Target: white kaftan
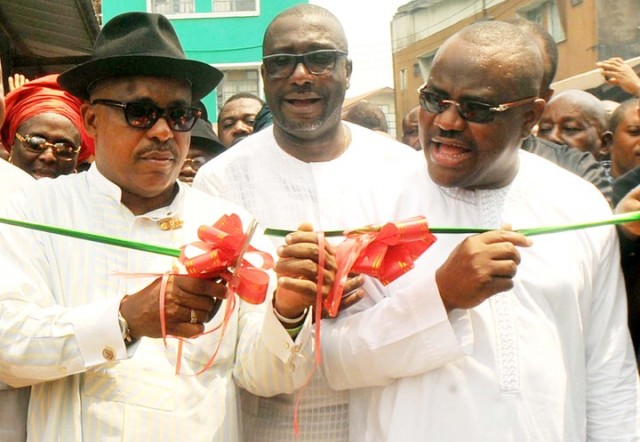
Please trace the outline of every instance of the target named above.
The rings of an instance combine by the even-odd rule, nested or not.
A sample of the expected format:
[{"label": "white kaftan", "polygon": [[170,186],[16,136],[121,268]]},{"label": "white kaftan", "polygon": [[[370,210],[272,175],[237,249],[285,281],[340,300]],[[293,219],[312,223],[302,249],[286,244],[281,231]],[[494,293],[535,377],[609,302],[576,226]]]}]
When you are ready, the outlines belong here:
[{"label": "white kaftan", "polygon": [[[292,391],[300,385],[308,374],[311,353],[308,323],[298,338],[297,346],[265,305],[254,306],[240,302],[234,310],[214,365],[202,374],[194,376],[213,353],[220,339],[220,331],[199,337],[185,345],[182,358],[182,375],[175,375],[177,341],[170,338],[166,349],[160,339],[143,338],[126,349],[117,321],[117,312],[122,296],[136,292],[157,278],[135,274],[160,274],[172,269],[174,258],[4,225],[0,230],[0,248],[4,262],[0,267],[0,277],[4,283],[0,289],[0,380],[14,386],[32,385],[28,422],[28,436],[30,441],[234,441],[238,439],[236,384],[259,394],[271,395]],[[121,202],[121,189],[101,175],[95,164],[87,173],[40,181],[21,192],[7,204],[5,216],[176,248],[196,240],[197,227],[204,224],[211,225],[224,214],[237,213],[246,227],[251,219],[247,212],[234,204],[179,184],[179,191],[170,205],[139,216],[133,215]],[[167,217],[177,217],[185,221],[182,229],[161,231],[158,220]],[[267,250],[273,246],[263,235],[257,235],[253,243],[258,249]],[[225,304],[206,326],[208,330],[221,324]]]},{"label": "white kaftan", "polygon": [[[366,300],[354,306],[349,315],[323,322],[322,345],[326,375],[334,389],[351,389],[350,441],[450,441],[639,441],[638,375],[626,321],[626,306],[615,228],[608,226],[532,237],[533,246],[519,249],[521,259],[512,290],[495,295],[475,308],[446,313],[435,284],[435,272],[465,235],[439,234],[436,243],[417,261],[416,268],[384,289],[372,283]],[[519,172],[513,182],[503,189],[470,191],[439,187],[430,180],[424,164],[408,178],[406,191],[398,202],[398,218],[424,214],[431,226],[499,228],[503,223],[510,223],[514,229],[582,222],[610,217],[611,211],[601,194],[590,184],[542,159],[521,151]]]},{"label": "white kaftan", "polygon": [[[397,188],[405,171],[415,162],[421,160],[421,155],[409,147],[362,127],[343,122],[351,132],[352,140],[345,152],[338,158],[325,162],[306,163],[284,152],[275,141],[272,126],[255,133],[208,163],[200,169],[193,183],[194,187],[228,199],[244,207],[256,217],[264,227],[295,230],[301,222],[308,221],[318,230],[343,230],[373,223],[387,222],[397,197]],[[331,390],[319,372],[303,392],[299,411],[300,441],[345,441],[348,436],[348,393]],[[294,441],[293,420],[295,395],[282,395],[271,398],[258,398],[241,391],[243,428],[245,441]],[[282,244],[283,238],[273,237],[276,246]]]},{"label": "white kaftan", "polygon": [[[5,442],[20,442],[26,440],[26,420],[29,395],[29,388],[13,389],[0,382],[0,441]],[[0,206],[4,204],[19,187],[35,181],[35,179],[21,169],[3,160],[0,160],[0,179],[2,191],[0,194]]]}]

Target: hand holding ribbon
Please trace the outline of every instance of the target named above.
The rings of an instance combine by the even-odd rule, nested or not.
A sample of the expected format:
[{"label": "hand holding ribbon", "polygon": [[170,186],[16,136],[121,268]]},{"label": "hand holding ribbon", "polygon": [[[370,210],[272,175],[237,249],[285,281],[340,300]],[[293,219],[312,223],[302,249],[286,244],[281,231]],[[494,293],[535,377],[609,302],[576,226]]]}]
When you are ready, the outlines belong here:
[{"label": "hand holding ribbon", "polygon": [[[198,236],[201,241],[195,242],[182,247],[179,259],[190,276],[203,279],[219,278],[227,282],[227,290],[225,296],[227,301],[221,328],[221,337],[213,354],[202,369],[195,374],[203,373],[212,365],[217,355],[230,319],[236,304],[234,293],[247,302],[257,304],[264,302],[269,284],[269,276],[264,270],[273,267],[273,259],[270,254],[258,250],[249,244],[258,222],[253,221],[245,233],[238,214],[223,215],[213,226],[201,226],[198,231]],[[167,278],[165,274],[160,295],[162,336],[166,341],[165,310]],[[244,259],[245,251],[261,255],[263,263],[261,267],[256,267]],[[176,374],[180,371],[183,342],[181,339],[178,346],[178,360]],[[196,337],[218,330],[213,329],[192,337]],[[191,309],[190,322],[195,317]]]},{"label": "hand holding ribbon", "polygon": [[321,300],[328,295],[335,277],[336,265],[334,255],[334,247],[321,239],[322,233],[314,232],[312,227],[308,224],[302,224],[297,231],[293,232],[286,237],[285,244],[278,249],[279,259],[274,270],[278,276],[278,284],[274,298],[274,305],[278,313],[286,317],[298,317],[302,311],[316,303],[316,298],[318,293]]},{"label": "hand holding ribbon", "polygon": [[388,223],[381,226],[368,226],[363,228],[345,232],[346,239],[337,246],[336,259],[338,268],[335,282],[329,295],[325,301],[325,308],[330,316],[334,317],[337,315],[347,277],[350,272],[362,273],[376,278],[384,284],[388,284],[413,268],[415,260],[435,242],[436,238],[430,233],[426,219],[422,217],[416,217],[394,223]]}]

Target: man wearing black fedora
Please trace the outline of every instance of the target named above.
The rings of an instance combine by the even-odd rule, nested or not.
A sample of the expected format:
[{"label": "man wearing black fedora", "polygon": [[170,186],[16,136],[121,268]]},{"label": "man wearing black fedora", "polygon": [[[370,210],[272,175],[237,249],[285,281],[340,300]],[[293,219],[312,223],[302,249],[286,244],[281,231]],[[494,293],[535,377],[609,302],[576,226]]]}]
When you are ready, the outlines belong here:
[{"label": "man wearing black fedora", "polygon": [[[290,393],[303,384],[311,369],[310,318],[306,308],[316,300],[317,238],[313,232],[295,232],[283,250],[291,258],[278,265],[267,290],[267,302],[252,305],[228,294],[224,281],[188,277],[177,258],[3,225],[0,229],[0,279],[0,381],[15,387],[32,386],[27,427],[29,440],[89,441],[106,440],[137,441],[197,441],[238,440],[236,385],[260,395]],[[198,226],[212,224],[226,214],[238,214],[245,230],[254,219],[243,208],[219,198],[213,198],[176,181],[189,147],[190,132],[202,112],[193,104],[213,90],[223,75],[207,64],[187,59],[167,18],[157,14],[127,13],[110,20],[99,33],[91,60],[60,75],[61,86],[86,101],[81,110],[85,127],[95,141],[95,162],[87,172],[54,180],[42,180],[15,194],[2,216],[176,249],[196,241]],[[334,275],[334,256],[329,248],[325,267],[326,293]],[[269,251],[270,243],[259,231],[251,242],[255,248]]]}]

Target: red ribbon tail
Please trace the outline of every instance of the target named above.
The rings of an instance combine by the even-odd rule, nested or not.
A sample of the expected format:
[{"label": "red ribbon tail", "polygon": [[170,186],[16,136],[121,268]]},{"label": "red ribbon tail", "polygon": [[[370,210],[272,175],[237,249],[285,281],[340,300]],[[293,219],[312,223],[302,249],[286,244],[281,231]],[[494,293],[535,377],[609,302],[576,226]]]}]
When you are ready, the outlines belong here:
[{"label": "red ribbon tail", "polygon": [[348,238],[337,246],[336,251],[336,266],[337,264],[336,278],[332,288],[327,298],[324,303],[325,308],[330,317],[337,316],[343,292],[347,279],[349,273],[359,255],[367,246],[374,236],[367,234]]},{"label": "red ribbon tail", "polygon": [[160,290],[159,297],[159,304],[160,322],[162,338],[165,348],[167,347],[167,343],[166,338],[167,338],[166,323],[165,300],[166,296],[166,292],[168,283],[168,279],[171,273],[169,272],[165,272],[162,277]]},{"label": "red ribbon tail", "polygon": [[320,366],[322,358],[321,354],[320,331],[320,325],[322,317],[323,297],[324,270],[325,262],[325,238],[323,232],[318,232],[318,264],[317,287],[317,292],[315,312],[315,326],[316,360],[317,366]]}]

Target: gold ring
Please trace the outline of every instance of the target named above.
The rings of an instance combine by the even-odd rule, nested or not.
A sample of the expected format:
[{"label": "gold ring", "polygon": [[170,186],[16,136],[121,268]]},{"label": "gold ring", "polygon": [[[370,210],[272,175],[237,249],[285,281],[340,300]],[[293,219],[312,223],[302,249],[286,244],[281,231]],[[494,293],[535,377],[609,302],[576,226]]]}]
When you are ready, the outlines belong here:
[{"label": "gold ring", "polygon": [[193,309],[191,309],[190,316],[190,322],[191,324],[195,324],[198,323],[198,317],[197,319],[196,311]]}]

